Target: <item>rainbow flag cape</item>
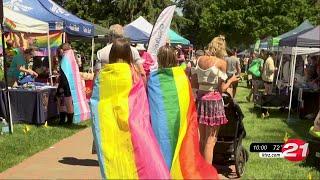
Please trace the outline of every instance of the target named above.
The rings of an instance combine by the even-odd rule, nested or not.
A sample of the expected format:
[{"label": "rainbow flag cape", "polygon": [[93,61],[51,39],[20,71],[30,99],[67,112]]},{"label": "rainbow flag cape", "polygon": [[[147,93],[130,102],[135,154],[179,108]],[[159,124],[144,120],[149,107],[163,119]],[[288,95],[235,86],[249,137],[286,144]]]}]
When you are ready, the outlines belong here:
[{"label": "rainbow flag cape", "polygon": [[153,129],[160,145],[161,151],[170,170],[171,175],[173,179],[218,179],[217,171],[213,166],[207,163],[201,155],[199,146],[198,127],[197,114],[191,88],[187,77],[184,71],[181,67],[173,67],[175,68],[161,69],[152,73],[148,82],[148,92],[151,116],[151,121]]},{"label": "rainbow flag cape", "polygon": [[101,174],[104,179],[170,179],[169,171],[161,154],[159,146],[155,137],[150,123],[149,108],[145,88],[142,79],[134,82],[130,66],[124,63],[107,64],[101,71],[95,81],[93,92],[90,102],[92,115],[93,125],[92,127],[99,161]]},{"label": "rainbow flag cape", "polygon": [[76,62],[73,50],[69,50],[65,52],[63,57],[60,63],[61,68],[66,76],[66,77],[68,81],[72,97],[74,108],[74,116],[73,123],[77,124],[81,122],[81,121],[88,120],[90,117],[90,111],[89,106],[87,102],[83,84],[82,84],[78,66]]}]

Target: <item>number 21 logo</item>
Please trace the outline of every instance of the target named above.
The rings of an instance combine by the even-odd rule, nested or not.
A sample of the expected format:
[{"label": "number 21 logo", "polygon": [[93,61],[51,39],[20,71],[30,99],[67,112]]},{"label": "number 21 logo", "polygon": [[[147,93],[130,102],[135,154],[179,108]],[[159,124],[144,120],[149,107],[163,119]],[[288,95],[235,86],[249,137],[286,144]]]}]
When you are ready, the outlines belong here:
[{"label": "number 21 logo", "polygon": [[284,145],[282,148],[282,152],[284,157],[288,160],[294,162],[303,161],[307,156],[309,152],[308,147],[308,143],[307,143],[300,139],[289,139]]}]

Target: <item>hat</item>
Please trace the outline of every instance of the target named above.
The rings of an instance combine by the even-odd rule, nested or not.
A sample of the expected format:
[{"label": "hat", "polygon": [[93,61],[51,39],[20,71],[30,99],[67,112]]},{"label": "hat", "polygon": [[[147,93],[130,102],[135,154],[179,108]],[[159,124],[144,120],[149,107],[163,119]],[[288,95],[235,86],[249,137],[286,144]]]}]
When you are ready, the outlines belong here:
[{"label": "hat", "polygon": [[140,51],[145,51],[146,50],[144,46],[144,44],[137,44],[136,49]]}]

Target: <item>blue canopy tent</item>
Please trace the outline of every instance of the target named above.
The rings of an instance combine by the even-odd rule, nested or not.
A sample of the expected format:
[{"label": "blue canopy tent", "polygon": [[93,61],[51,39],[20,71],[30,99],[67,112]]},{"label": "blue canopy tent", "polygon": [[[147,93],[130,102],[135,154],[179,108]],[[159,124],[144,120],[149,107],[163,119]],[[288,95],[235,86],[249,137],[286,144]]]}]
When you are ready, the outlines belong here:
[{"label": "blue canopy tent", "polygon": [[63,28],[63,20],[60,18],[54,15],[45,9],[38,0],[17,1],[15,0],[4,0],[3,2],[4,7],[6,7],[12,10],[17,12],[31,17],[45,22],[49,23],[49,29],[52,30],[62,30]]},{"label": "blue canopy tent", "polygon": [[[51,0],[4,0],[4,6],[15,11],[20,13],[42,21],[49,23],[49,28],[52,32],[52,30],[63,30],[64,32],[74,36],[81,37],[87,37],[92,38],[92,49],[94,46],[94,39],[93,41],[94,33],[94,25],[71,14],[55,3]],[[63,42],[65,42],[65,34],[64,38]],[[93,60],[93,53],[91,58]]]},{"label": "blue canopy tent", "polygon": [[50,30],[62,30],[67,33],[72,35],[84,37],[93,37],[94,33],[94,25],[77,17],[68,12],[58,5],[51,0],[25,0],[21,1],[13,0],[4,0],[4,6],[15,11],[34,18],[49,23]]},{"label": "blue canopy tent", "polygon": [[50,12],[64,21],[64,28],[66,33],[73,35],[85,37],[93,37],[94,35],[94,26],[93,24],[81,19],[74,15],[70,13],[57,4],[51,0],[38,0],[45,9]]},{"label": "blue canopy tent", "polygon": [[[94,38],[94,26],[93,24],[81,19],[74,15],[70,13],[60,6],[51,0],[38,0],[42,5],[43,7],[53,14],[59,17],[64,20],[64,26],[65,32],[71,35],[75,36],[86,37],[90,37],[92,40],[91,64],[91,68],[93,71],[94,51],[94,43],[95,45]],[[64,36],[64,42],[66,41],[65,38],[67,36]]]}]

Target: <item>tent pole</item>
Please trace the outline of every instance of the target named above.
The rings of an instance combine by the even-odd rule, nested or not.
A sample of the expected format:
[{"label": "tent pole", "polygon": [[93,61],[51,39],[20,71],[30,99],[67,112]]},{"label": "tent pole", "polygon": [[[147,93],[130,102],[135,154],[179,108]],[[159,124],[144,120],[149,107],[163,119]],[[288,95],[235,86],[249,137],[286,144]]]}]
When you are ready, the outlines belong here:
[{"label": "tent pole", "polygon": [[63,43],[66,43],[66,32],[63,32]]},{"label": "tent pole", "polygon": [[50,38],[50,34],[48,30],[47,36],[48,50],[48,54],[49,68],[50,85],[53,86],[52,72],[52,68],[51,53]]},{"label": "tent pole", "polygon": [[279,76],[281,71],[283,58],[283,52],[281,55],[280,62],[277,74],[276,85],[278,85]]},{"label": "tent pole", "polygon": [[2,43],[2,47],[3,53],[2,51],[3,57],[3,64],[4,70],[5,88],[5,95],[6,95],[8,99],[8,103],[5,103],[5,106],[8,111],[8,113],[6,113],[6,119],[10,120],[9,121],[9,131],[12,135],[13,131],[13,123],[11,115],[11,111],[10,98],[8,86],[7,77],[7,70],[6,66],[7,66],[6,56],[5,47],[5,43],[4,38],[5,40],[4,33],[4,28],[2,22],[0,22],[1,28],[1,34],[2,40],[1,38]]},{"label": "tent pole", "polygon": [[95,45],[94,36],[92,39],[92,48],[91,61],[91,72],[93,72],[94,56]]},{"label": "tent pole", "polygon": [[290,122],[291,111],[292,103],[293,90],[294,82],[295,68],[297,55],[296,48],[293,48],[294,52],[290,54],[295,55],[290,59],[292,59],[291,68],[290,86],[290,98],[289,105],[288,118],[288,122]]}]

